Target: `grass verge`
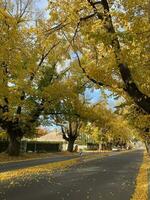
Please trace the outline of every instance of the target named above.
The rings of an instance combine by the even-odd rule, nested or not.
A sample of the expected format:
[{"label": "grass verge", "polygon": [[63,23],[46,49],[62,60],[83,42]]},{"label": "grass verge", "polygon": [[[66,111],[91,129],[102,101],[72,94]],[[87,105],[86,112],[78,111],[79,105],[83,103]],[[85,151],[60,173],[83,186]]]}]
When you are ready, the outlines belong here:
[{"label": "grass verge", "polygon": [[41,175],[46,173],[46,175],[52,174],[54,171],[58,170],[62,170],[67,168],[70,167],[80,161],[79,160],[78,158],[74,158],[76,159],[72,159],[65,161],[61,161],[59,162],[46,164],[33,167],[31,167],[23,169],[15,170],[6,172],[2,172],[0,175],[0,182],[9,181],[7,182],[13,183],[18,180],[22,180],[35,179]]},{"label": "grass verge", "polygon": [[53,153],[28,153],[22,154],[18,156],[9,156],[8,154],[4,153],[0,153],[0,164],[6,163],[13,162],[23,161],[36,159],[47,158],[58,155],[74,155],[68,152],[55,152]]},{"label": "grass verge", "polygon": [[90,155],[82,156],[77,158],[69,159],[69,160],[52,163],[39,165],[38,166],[30,167],[22,169],[12,170],[13,171],[4,172],[0,173],[0,182],[4,182],[6,181],[13,182],[13,183],[17,181],[22,179],[23,180],[36,179],[40,178],[41,175],[45,174],[49,175],[58,170],[60,171],[72,166],[78,163],[79,163],[92,160],[95,159],[99,159],[103,157],[108,156],[108,153],[107,155],[103,155],[99,154],[93,155],[92,154]]},{"label": "grass verge", "polygon": [[150,167],[150,158],[145,151],[144,155],[143,162],[140,168],[136,181],[136,186],[135,191],[131,199],[132,200],[148,200],[148,171]]}]

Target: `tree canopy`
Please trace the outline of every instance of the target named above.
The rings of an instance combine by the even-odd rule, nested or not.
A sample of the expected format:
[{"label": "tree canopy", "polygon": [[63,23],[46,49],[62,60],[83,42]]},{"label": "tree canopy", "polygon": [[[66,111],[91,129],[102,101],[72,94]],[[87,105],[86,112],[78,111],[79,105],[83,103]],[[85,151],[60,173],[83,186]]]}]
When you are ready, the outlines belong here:
[{"label": "tree canopy", "polygon": [[37,10],[33,0],[24,0],[16,1],[0,0],[0,77],[0,127],[7,132],[10,142],[8,153],[12,155],[19,155],[19,142],[24,135],[33,135],[37,127],[42,124],[45,119],[49,121],[50,124],[54,123],[61,126],[64,138],[69,141],[70,133],[74,131],[75,139],[79,136],[81,125],[85,125],[89,122],[99,130],[107,130],[109,137],[118,137],[128,138],[128,131],[132,136],[132,132],[126,121],[114,113],[106,103],[99,102],[96,104],[91,103],[85,98],[86,92],[89,88],[97,88],[103,91],[110,91],[117,98],[122,97],[131,107],[136,105],[140,114],[136,117],[130,113],[130,119],[135,120],[134,123],[141,124],[142,129],[149,133],[150,95],[150,70],[149,65],[150,31],[150,23],[149,0],[132,0],[127,1],[119,0],[54,0],[48,1],[48,6],[47,11],[50,16],[44,17],[42,11]]},{"label": "tree canopy", "polygon": [[49,4],[50,14],[52,19],[55,23],[62,24],[64,27],[60,30],[70,45],[70,49],[76,54],[76,60],[87,78],[99,86],[105,86],[114,91],[120,94],[124,91],[133,101],[147,113],[150,114],[150,81],[149,58],[149,27],[150,29],[149,20],[149,0],[139,1],[123,1],[121,0],[117,1],[101,0],[97,1],[93,0],[75,1],[76,0],[66,1],[57,0],[59,1],[50,1]]}]

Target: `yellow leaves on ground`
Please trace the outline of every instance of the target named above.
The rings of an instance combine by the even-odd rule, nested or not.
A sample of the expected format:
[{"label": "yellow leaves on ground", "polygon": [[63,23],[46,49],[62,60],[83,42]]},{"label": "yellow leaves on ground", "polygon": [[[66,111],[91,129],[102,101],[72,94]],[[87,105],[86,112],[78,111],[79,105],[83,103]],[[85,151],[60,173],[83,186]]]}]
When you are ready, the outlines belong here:
[{"label": "yellow leaves on ground", "polygon": [[150,159],[149,157],[145,152],[144,157],[143,164],[141,165],[138,176],[137,175],[136,186],[135,191],[131,199],[132,200],[148,200],[148,183],[149,185],[148,180],[149,180],[148,177],[148,170],[150,170]]},{"label": "yellow leaves on ground", "polygon": [[[99,159],[106,156],[109,156],[109,152],[107,155],[105,152],[104,156],[101,152],[100,154],[97,153],[93,154],[93,152],[90,156],[90,154],[85,156],[81,158],[76,158],[64,161],[57,162],[53,163],[45,164],[28,168],[15,170],[6,172],[2,172],[0,175],[0,182],[9,181],[9,185],[12,186],[16,184],[19,180],[31,180],[34,178],[36,178],[37,182],[40,178],[40,175],[42,175],[46,174],[46,176],[50,175],[54,172],[58,170],[59,170],[59,173],[62,170],[64,170],[76,164],[84,161],[84,162],[95,159]],[[68,152],[64,153],[62,153],[68,155]]]},{"label": "yellow leaves on ground", "polygon": [[23,169],[16,170],[7,172],[4,172],[0,174],[0,182],[5,181],[11,181],[16,180],[21,178],[24,179],[29,179],[29,180],[34,177],[32,176],[37,176],[43,173],[51,174],[54,170],[61,170],[71,166],[76,163],[77,163],[78,159],[70,159],[72,160],[57,162],[58,163],[53,163],[31,167]]}]

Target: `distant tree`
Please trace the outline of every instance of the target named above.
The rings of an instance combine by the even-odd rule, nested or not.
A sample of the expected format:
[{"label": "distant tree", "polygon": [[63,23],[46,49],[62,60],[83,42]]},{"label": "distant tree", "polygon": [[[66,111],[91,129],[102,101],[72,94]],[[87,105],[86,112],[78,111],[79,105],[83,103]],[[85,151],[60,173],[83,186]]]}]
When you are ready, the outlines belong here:
[{"label": "distant tree", "polygon": [[127,105],[124,107],[120,109],[120,114],[124,115],[124,116],[129,122],[133,127],[137,129],[137,132],[139,136],[139,140],[140,138],[144,143],[146,147],[147,152],[150,156],[150,115],[147,115],[140,110],[136,105],[132,104],[133,105]]},{"label": "distant tree", "polygon": [[97,121],[93,121],[93,123],[90,123],[83,127],[82,131],[91,136],[94,142],[98,143],[104,147],[105,145],[105,148],[110,149],[114,146],[124,146],[124,148],[126,144],[131,142],[136,136],[137,138],[137,133],[136,129],[131,126],[128,122],[127,120],[126,120],[122,117],[121,116],[111,112],[110,112],[108,116],[108,112],[106,109],[107,113],[102,114],[99,118],[97,115]]},{"label": "distant tree", "polygon": [[[68,142],[68,146],[67,150],[70,152],[74,151],[73,150],[74,144],[80,134],[80,130],[84,122],[85,123],[87,119],[88,121],[88,112],[90,108],[88,104],[85,100],[81,94],[82,93],[79,89],[77,84],[76,86],[76,83],[66,79],[65,81],[61,83],[61,87],[60,87],[55,90],[55,94],[57,98],[55,102],[56,106],[55,107],[52,115],[48,115],[49,111],[51,114],[52,112],[48,107],[45,114],[49,116],[48,121],[48,122],[52,123],[58,126],[60,126],[62,133],[64,139]],[[52,94],[48,97],[51,98]],[[52,91],[51,88],[50,91]]]}]

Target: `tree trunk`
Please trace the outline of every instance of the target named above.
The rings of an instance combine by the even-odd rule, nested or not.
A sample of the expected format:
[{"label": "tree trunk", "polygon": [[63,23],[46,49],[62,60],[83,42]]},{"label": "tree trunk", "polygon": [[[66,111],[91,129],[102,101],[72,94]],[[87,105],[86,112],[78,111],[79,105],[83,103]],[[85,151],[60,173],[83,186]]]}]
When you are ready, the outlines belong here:
[{"label": "tree trunk", "polygon": [[74,139],[70,139],[68,142],[68,144],[67,151],[72,152],[73,152],[74,144],[75,140]]},{"label": "tree trunk", "polygon": [[146,141],[143,143],[145,143],[146,149],[149,156],[150,156],[150,143]]},{"label": "tree trunk", "polygon": [[9,139],[9,143],[8,147],[7,152],[10,156],[18,156],[20,153],[20,143],[14,135],[12,136],[10,136]]}]

